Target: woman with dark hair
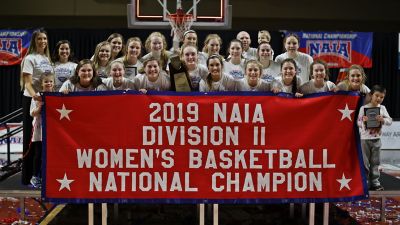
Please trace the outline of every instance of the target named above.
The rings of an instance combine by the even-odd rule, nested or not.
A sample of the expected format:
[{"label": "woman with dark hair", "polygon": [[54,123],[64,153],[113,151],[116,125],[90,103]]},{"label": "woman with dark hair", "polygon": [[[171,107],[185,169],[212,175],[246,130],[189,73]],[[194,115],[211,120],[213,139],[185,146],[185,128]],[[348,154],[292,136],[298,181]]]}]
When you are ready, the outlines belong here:
[{"label": "woman with dark hair", "polygon": [[281,77],[272,82],[272,91],[275,93],[281,92],[293,94],[296,97],[301,97],[304,95],[299,92],[299,88],[301,83],[301,79],[297,76],[297,70],[298,68],[296,63],[293,59],[289,58],[282,60],[281,69]]},{"label": "woman with dark hair", "polygon": [[55,91],[57,91],[61,88],[62,84],[72,76],[75,74],[75,70],[77,65],[77,63],[73,62],[73,51],[72,51],[70,42],[67,40],[60,40],[56,45],[55,49],[52,56],[52,59],[54,63],[55,82]]},{"label": "woman with dark hair", "polygon": [[68,80],[65,82],[63,84],[59,91],[66,94],[70,92],[85,91],[100,91],[107,90],[106,86],[102,82],[101,78],[97,74],[93,64],[89,59],[83,59],[78,63],[75,74]]},{"label": "woman with dark hair", "polygon": [[23,154],[22,177],[22,184],[26,185],[29,184],[32,174],[32,170],[33,156],[29,150],[30,141],[32,130],[32,121],[33,119],[30,115],[30,107],[32,99],[39,101],[41,100],[40,96],[36,94],[40,89],[40,78],[43,73],[50,73],[54,70],[51,65],[50,54],[48,46],[47,32],[44,30],[38,30],[33,32],[27,54],[23,60],[21,66],[20,85],[23,92],[22,104],[23,112]]}]

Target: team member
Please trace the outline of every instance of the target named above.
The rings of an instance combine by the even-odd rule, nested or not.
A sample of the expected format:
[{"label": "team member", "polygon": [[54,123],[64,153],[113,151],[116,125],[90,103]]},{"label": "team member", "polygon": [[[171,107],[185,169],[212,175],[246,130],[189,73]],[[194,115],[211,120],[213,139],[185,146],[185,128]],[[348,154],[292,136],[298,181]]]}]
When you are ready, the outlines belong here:
[{"label": "team member", "polygon": [[209,73],[207,76],[206,80],[201,80],[200,83],[200,92],[206,92],[227,91],[234,91],[236,86],[236,83],[234,78],[230,76],[223,73],[223,59],[220,55],[214,54],[209,57],[207,61],[207,65]]},{"label": "team member", "polygon": [[107,71],[107,67],[110,62],[111,58],[111,48],[112,48],[110,43],[106,41],[105,41],[98,43],[95,50],[93,64],[94,62],[94,68],[97,72],[97,75],[101,78],[107,78],[108,76]]},{"label": "team member", "polygon": [[136,89],[139,90],[144,90],[142,89],[149,91],[149,90],[158,91],[166,91],[170,90],[170,86],[171,86],[168,74],[165,71],[161,70],[159,61],[155,58],[154,57],[150,57],[143,62],[143,67],[144,73],[140,74],[135,77],[135,81]]},{"label": "team member", "polygon": [[265,81],[270,83],[275,80],[279,76],[280,72],[280,64],[272,60],[272,55],[273,51],[270,44],[266,42],[261,42],[258,47],[257,52],[258,59],[259,61],[262,65],[262,72],[261,79]]},{"label": "team member", "polygon": [[295,97],[302,97],[303,95],[298,91],[300,86],[300,80],[297,75],[297,67],[296,63],[293,59],[289,58],[288,58],[284,60],[283,61],[281,65],[281,76],[272,83],[272,91],[275,93],[281,92],[288,93],[295,95]]},{"label": "team member", "polygon": [[46,31],[42,30],[38,30],[33,32],[27,54],[23,60],[21,66],[21,71],[20,84],[23,91],[22,103],[23,113],[23,150],[22,179],[22,184],[26,185],[29,184],[32,174],[33,153],[29,151],[29,146],[32,130],[32,118],[30,115],[30,107],[32,98],[35,100],[41,100],[37,93],[40,88],[40,84],[39,80],[41,75],[44,73],[49,73],[53,71],[50,59],[50,52],[48,46],[48,39]]},{"label": "team member", "polygon": [[220,51],[222,44],[222,40],[218,34],[210,34],[206,36],[203,47],[202,52],[199,53],[200,63],[207,67],[207,60],[203,61],[201,60],[204,59],[208,59],[209,56],[215,54],[220,55]]},{"label": "team member", "polygon": [[171,53],[167,51],[166,52],[167,46],[165,36],[159,32],[152,32],[148,37],[145,42],[145,47],[147,51],[148,52],[150,52],[144,56],[143,55],[142,62],[143,62],[151,58],[153,58],[159,61],[160,67],[162,70],[166,71],[166,69]]},{"label": "team member", "polygon": [[242,42],[236,39],[235,39],[230,42],[228,50],[228,54],[231,56],[224,63],[223,69],[224,68],[223,72],[228,75],[234,78],[235,79],[240,79],[244,78],[244,61],[245,61],[242,57],[243,47]]},{"label": "team member", "polygon": [[189,78],[191,83],[192,91],[199,91],[199,87],[201,79],[206,79],[206,78],[208,74],[208,69],[204,66],[198,62],[198,50],[196,46],[188,44],[189,45],[183,45],[182,48],[181,55],[181,59],[184,63],[187,68],[187,70],[189,74]]},{"label": "team member", "polygon": [[336,86],[333,82],[329,81],[329,70],[327,65],[324,61],[320,60],[315,60],[310,66],[310,76],[311,80],[307,82],[300,87],[300,93],[305,94],[309,94],[323,92],[332,91],[336,91]]},{"label": "team member", "polygon": [[297,35],[293,34],[289,34],[285,37],[283,42],[286,50],[286,52],[281,54],[276,57],[275,61],[279,63],[282,63],[284,59],[289,58],[293,59],[296,62],[298,70],[297,74],[301,79],[301,84],[305,83],[305,82],[309,81],[309,74],[310,74],[309,70],[310,66],[313,61],[313,58],[309,55],[298,51],[299,47],[299,39]]},{"label": "team member", "polygon": [[245,69],[245,77],[238,82],[236,86],[236,90],[239,91],[269,91],[270,89],[270,85],[266,82],[261,79],[262,67],[261,63],[255,60],[250,60],[246,62]]},{"label": "team member", "polygon": [[63,84],[59,91],[66,94],[70,92],[87,91],[100,91],[107,90],[101,79],[97,74],[94,66],[92,62],[88,59],[83,59],[78,63],[75,74],[69,79],[65,82]]},{"label": "team member", "polygon": [[123,63],[115,60],[115,61],[111,62],[108,69],[109,71],[110,77],[102,80],[104,84],[107,88],[109,90],[136,90],[134,81],[127,78],[125,78],[125,68]]},{"label": "team member", "polygon": [[124,56],[125,53],[124,48],[124,39],[122,35],[118,33],[112,33],[107,39],[107,43],[108,41],[111,45],[111,55],[110,59],[111,61]]},{"label": "team member", "polygon": [[54,63],[55,85],[55,91],[58,91],[61,87],[64,82],[68,79],[75,74],[75,70],[77,65],[77,63],[73,62],[73,53],[72,51],[70,42],[67,40],[60,40],[56,45],[55,49],[53,53],[52,59]]},{"label": "team member", "polygon": [[135,77],[142,68],[143,66],[142,62],[140,60],[142,49],[142,43],[139,37],[132,37],[127,40],[126,45],[126,50],[125,48],[126,55],[120,58],[116,59],[116,61],[118,61],[123,62],[125,69],[125,73],[124,77],[125,77],[133,81]]}]

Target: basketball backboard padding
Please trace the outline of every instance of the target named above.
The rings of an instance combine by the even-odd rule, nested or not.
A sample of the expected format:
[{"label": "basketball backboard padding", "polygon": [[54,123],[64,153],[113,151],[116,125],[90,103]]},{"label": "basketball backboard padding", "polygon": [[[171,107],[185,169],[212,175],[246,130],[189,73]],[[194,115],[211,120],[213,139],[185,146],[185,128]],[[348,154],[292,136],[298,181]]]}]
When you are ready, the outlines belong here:
[{"label": "basketball backboard padding", "polygon": [[[163,11],[163,7],[159,4],[157,0],[131,0],[131,4],[127,4],[127,12],[128,28],[158,29],[167,28],[171,28],[167,18],[164,18]],[[201,5],[200,2],[205,0],[200,0],[196,8],[197,12],[195,13],[197,15],[193,23],[192,28],[197,29],[231,29],[232,13],[232,6],[228,4],[228,0],[209,0],[207,4],[211,4],[210,1],[219,3],[220,8],[216,7],[220,11],[207,11],[208,5],[205,4]],[[185,12],[192,7],[191,0],[182,1],[182,7]],[[168,10],[171,14],[177,11],[172,7],[176,7],[176,4],[170,4],[177,0],[168,0]],[[139,7],[147,8],[145,10],[140,10],[137,6],[139,2]]]}]

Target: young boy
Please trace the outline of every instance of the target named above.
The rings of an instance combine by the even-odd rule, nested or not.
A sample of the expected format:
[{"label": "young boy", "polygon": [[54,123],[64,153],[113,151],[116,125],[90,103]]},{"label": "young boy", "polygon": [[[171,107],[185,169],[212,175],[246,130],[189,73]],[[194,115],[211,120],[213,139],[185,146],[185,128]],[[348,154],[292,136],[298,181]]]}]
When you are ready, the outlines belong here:
[{"label": "young boy", "polygon": [[260,30],[258,33],[258,44],[262,43],[260,42],[265,42],[270,43],[271,39],[271,35],[270,35],[269,31],[265,30]]},{"label": "young boy", "polygon": [[[381,128],[382,125],[391,125],[392,119],[389,115],[385,107],[386,106],[381,105],[384,99],[386,93],[386,89],[379,85],[374,85],[372,88],[370,93],[371,97],[371,102],[361,107],[359,112],[358,119],[358,125],[360,129],[361,147],[362,147],[364,164],[366,171],[366,173],[369,189],[372,190],[380,191],[384,190],[379,181],[380,173],[379,169],[380,161],[380,154],[381,142],[380,138],[382,133]],[[378,128],[372,124],[373,128],[367,128],[367,123],[372,123],[375,119],[378,126]],[[366,113],[366,109],[370,109],[373,108],[377,108],[376,111],[370,111]]]}]

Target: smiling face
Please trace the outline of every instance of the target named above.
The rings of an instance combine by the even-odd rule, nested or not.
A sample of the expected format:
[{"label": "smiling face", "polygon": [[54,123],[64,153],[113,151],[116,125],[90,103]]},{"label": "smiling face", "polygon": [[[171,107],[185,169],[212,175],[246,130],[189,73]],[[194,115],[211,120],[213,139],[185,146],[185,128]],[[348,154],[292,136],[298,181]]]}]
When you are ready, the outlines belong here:
[{"label": "smiling face", "polygon": [[78,72],[79,82],[79,84],[83,87],[88,87],[90,84],[93,77],[93,69],[91,64],[85,64],[81,66]]},{"label": "smiling face", "polygon": [[284,84],[288,85],[292,83],[293,80],[295,75],[296,75],[296,69],[295,65],[291,62],[284,62],[282,65],[281,71],[282,75],[282,79],[284,83]]},{"label": "smiling face", "polygon": [[118,54],[122,49],[122,39],[120,37],[116,37],[114,38],[110,41],[112,52],[112,53],[114,56],[118,55]]},{"label": "smiling face", "polygon": [[102,62],[100,63],[105,64],[110,60],[111,56],[111,45],[103,45],[100,49],[98,55],[99,62]]},{"label": "smiling face", "polygon": [[60,45],[58,50],[59,58],[60,62],[67,62],[70,55],[70,47],[68,43],[65,43]]},{"label": "smiling face", "polygon": [[147,77],[149,81],[154,82],[158,79],[160,70],[159,65],[157,60],[151,60],[147,62],[145,66],[144,64],[144,70]]},{"label": "smiling face", "polygon": [[325,81],[326,75],[326,70],[324,65],[320,64],[314,64],[312,70],[312,76],[315,82],[318,83],[323,83]]},{"label": "smiling face", "polygon": [[287,52],[292,53],[296,53],[298,50],[299,46],[298,39],[296,37],[292,36],[288,36],[285,41],[285,50],[286,48]]},{"label": "smiling face", "polygon": [[157,36],[153,36],[151,39],[150,46],[151,50],[153,53],[157,53],[160,54],[162,49],[163,49],[163,42],[162,38]]},{"label": "smiling face", "polygon": [[48,75],[50,76],[47,76],[42,79],[42,84],[41,82],[43,92],[52,92],[54,89],[54,76],[52,75]]},{"label": "smiling face", "polygon": [[259,46],[258,55],[260,59],[265,59],[269,60],[271,58],[272,50],[271,46],[269,44],[265,43]]},{"label": "smiling face", "polygon": [[249,62],[246,66],[246,75],[247,81],[249,85],[253,86],[257,85],[261,75],[261,71],[260,66],[256,63]]},{"label": "smiling face", "polygon": [[363,83],[363,76],[360,70],[358,69],[351,69],[349,72],[348,78],[351,90],[360,90],[361,87]]},{"label": "smiling face", "polygon": [[187,33],[184,38],[183,43],[184,44],[188,45],[192,45],[197,46],[197,34],[192,32],[191,33]]},{"label": "smiling face", "polygon": [[110,76],[112,76],[114,84],[122,84],[123,78],[123,77],[125,74],[125,70],[123,64],[119,62],[114,62],[111,64],[110,71]]},{"label": "smiling face", "polygon": [[220,59],[216,58],[210,58],[208,61],[208,69],[210,74],[213,81],[219,81],[221,79],[222,75],[221,76],[222,69],[222,65],[220,61]]},{"label": "smiling face", "polygon": [[220,45],[219,41],[215,38],[212,39],[211,38],[207,45],[209,55],[215,54],[219,54],[220,49]]},{"label": "smiling face", "polygon": [[130,43],[129,41],[128,47],[128,51],[127,53],[129,58],[138,58],[141,53],[141,43],[137,41],[131,41]]},{"label": "smiling face", "polygon": [[36,51],[40,53],[44,53],[44,52],[46,48],[48,43],[47,36],[45,33],[40,33],[36,36],[35,41]]},{"label": "smiling face", "polygon": [[243,50],[241,44],[236,41],[232,42],[231,43],[229,49],[229,54],[230,54],[232,59],[237,58],[235,59],[241,58],[241,55]]},{"label": "smiling face", "polygon": [[191,46],[188,46],[184,48],[182,53],[183,59],[183,60],[187,66],[191,68],[195,68],[196,67],[198,58],[197,53],[197,49],[195,47]]}]

